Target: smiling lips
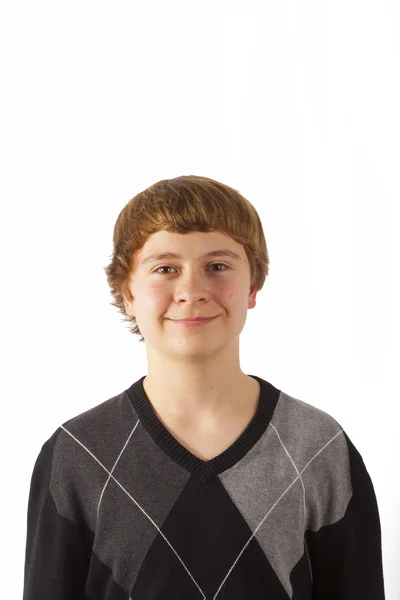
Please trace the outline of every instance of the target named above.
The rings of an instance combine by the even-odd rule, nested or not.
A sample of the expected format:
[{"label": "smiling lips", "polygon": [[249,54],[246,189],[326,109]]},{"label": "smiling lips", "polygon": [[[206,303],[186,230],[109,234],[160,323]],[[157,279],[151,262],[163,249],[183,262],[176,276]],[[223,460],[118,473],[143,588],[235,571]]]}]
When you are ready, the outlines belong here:
[{"label": "smiling lips", "polygon": [[195,321],[208,320],[214,318],[214,316],[210,317],[190,317],[182,319],[177,319],[177,321],[188,321],[190,322]]},{"label": "smiling lips", "polygon": [[197,318],[177,320],[172,320],[172,322],[174,322],[180,325],[187,327],[192,327],[201,326],[209,323],[213,321],[216,317],[212,317],[206,318],[202,317],[204,318]]}]

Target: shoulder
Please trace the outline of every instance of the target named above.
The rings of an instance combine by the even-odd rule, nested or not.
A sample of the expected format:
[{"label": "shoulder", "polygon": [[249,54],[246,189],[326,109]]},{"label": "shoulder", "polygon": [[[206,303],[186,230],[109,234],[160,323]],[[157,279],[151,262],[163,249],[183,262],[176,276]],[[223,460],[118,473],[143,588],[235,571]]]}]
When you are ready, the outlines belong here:
[{"label": "shoulder", "polygon": [[55,441],[54,446],[54,459],[58,458],[60,463],[64,463],[66,457],[90,455],[106,468],[115,461],[115,452],[120,450],[138,420],[129,397],[125,391],[118,394],[75,416],[62,423],[52,437]]},{"label": "shoulder", "polygon": [[320,469],[327,474],[329,472],[339,478],[346,479],[349,471],[349,454],[348,439],[341,425],[332,415],[317,407],[300,399],[281,391],[279,399],[270,424],[280,443],[298,466],[299,470],[304,469],[311,473],[315,469]]},{"label": "shoulder", "polygon": [[303,440],[326,441],[332,437],[343,433],[343,429],[336,419],[330,414],[319,408],[298,398],[292,396],[280,390],[279,400],[271,422],[285,433],[289,433]]},{"label": "shoulder", "polygon": [[328,413],[304,401],[282,392],[280,396],[271,424],[275,434],[279,438],[277,451],[283,452],[295,470],[305,495],[307,510],[306,527],[314,530],[334,522],[343,516],[352,495],[349,449],[345,432],[336,419]]},{"label": "shoulder", "polygon": [[60,427],[64,432],[82,437],[81,441],[89,443],[100,436],[107,440],[111,436],[119,436],[122,427],[123,431],[127,423],[131,423],[135,416],[132,404],[125,390],[116,395],[73,417],[61,424]]},{"label": "shoulder", "polygon": [[42,463],[48,467],[54,476],[61,472],[65,477],[70,469],[78,472],[87,463],[92,465],[96,463],[100,469],[107,470],[112,467],[119,452],[125,443],[132,430],[139,422],[128,394],[124,391],[69,419],[62,423],[43,444],[38,459]]},{"label": "shoulder", "polygon": [[270,424],[282,443],[302,457],[303,462],[307,460],[307,465],[314,460],[316,465],[323,465],[339,477],[348,477],[351,471],[355,474],[356,472],[365,473],[366,469],[363,458],[359,451],[337,419],[329,413],[307,402],[280,391],[279,399]]},{"label": "shoulder", "polygon": [[95,528],[96,516],[96,503],[117,459],[129,436],[139,422],[131,402],[125,391],[69,419],[60,425],[43,445],[37,461],[49,488],[59,514],[74,521],[79,520],[81,512],[91,529]]}]

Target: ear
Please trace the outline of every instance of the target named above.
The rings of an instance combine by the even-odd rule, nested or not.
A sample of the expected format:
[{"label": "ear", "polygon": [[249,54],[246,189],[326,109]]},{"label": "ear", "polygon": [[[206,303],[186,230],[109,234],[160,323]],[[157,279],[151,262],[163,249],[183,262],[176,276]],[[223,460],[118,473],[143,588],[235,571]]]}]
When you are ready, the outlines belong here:
[{"label": "ear", "polygon": [[133,314],[133,310],[132,301],[128,301],[125,297],[126,296],[122,295],[123,302],[125,309],[126,313],[130,316],[134,316]]},{"label": "ear", "polygon": [[252,284],[250,290],[248,302],[249,301],[248,309],[249,308],[254,308],[256,305],[256,296],[258,292],[257,283],[256,279]]}]

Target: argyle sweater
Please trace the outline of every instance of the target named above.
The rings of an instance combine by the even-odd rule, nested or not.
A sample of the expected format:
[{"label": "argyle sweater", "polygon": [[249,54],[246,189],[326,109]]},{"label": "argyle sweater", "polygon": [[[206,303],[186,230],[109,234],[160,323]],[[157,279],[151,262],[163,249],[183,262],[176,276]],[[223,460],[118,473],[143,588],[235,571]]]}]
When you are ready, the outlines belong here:
[{"label": "argyle sweater", "polygon": [[23,600],[314,600],[384,600],[380,518],[373,485],[362,458],[338,422],[327,413],[281,391],[262,378],[252,375],[261,385],[257,409],[251,421],[232,445],[211,460],[203,461],[180,444],[158,418],[143,387],[143,376],[126,390],[62,424],[43,445],[33,468],[27,511],[27,529]]}]

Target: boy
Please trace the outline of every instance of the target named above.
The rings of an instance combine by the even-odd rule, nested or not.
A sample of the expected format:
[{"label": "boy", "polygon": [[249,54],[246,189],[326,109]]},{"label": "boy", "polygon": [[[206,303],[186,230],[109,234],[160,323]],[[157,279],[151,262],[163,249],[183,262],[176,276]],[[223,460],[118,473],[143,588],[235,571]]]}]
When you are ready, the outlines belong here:
[{"label": "boy", "polygon": [[239,361],[239,336],[268,274],[269,258],[260,218],[252,205],[238,191],[206,177],[184,176],[158,182],[129,201],[118,217],[114,229],[112,262],[105,269],[115,305],[145,342],[149,372],[124,391],[61,425],[43,446],[33,471],[28,510],[24,600],[165,600],[210,599],[384,600],[380,521],[373,485],[360,455],[337,421],[325,412],[288,395],[260,377],[242,373]]}]

